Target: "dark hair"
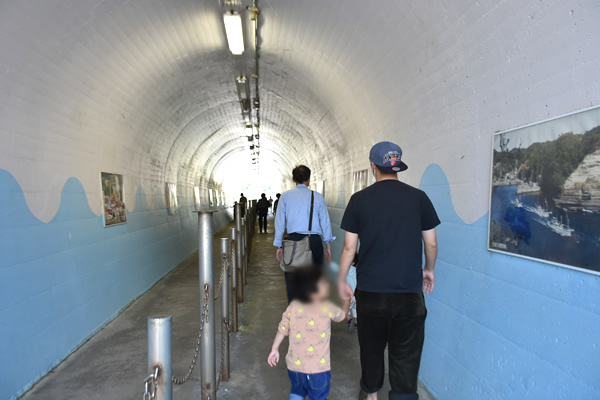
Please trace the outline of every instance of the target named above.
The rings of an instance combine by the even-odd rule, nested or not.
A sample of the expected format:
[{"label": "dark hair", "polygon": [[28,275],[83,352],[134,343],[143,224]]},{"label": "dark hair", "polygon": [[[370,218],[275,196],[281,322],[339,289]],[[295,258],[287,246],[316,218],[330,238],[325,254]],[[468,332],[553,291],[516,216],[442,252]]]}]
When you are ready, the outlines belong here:
[{"label": "dark hair", "polygon": [[309,180],[311,176],[311,171],[307,166],[303,165],[299,165],[294,168],[292,172],[293,178],[293,179],[296,183],[301,184]]},{"label": "dark hair", "polygon": [[266,198],[266,197],[265,193],[262,193],[261,196],[261,198]]},{"label": "dark hair", "polygon": [[291,284],[292,282],[292,291],[294,298],[303,303],[309,303],[311,299],[311,295],[318,291],[318,283],[322,276],[321,269],[314,266],[309,266],[307,267],[297,268],[292,274]]},{"label": "dark hair", "polygon": [[281,194],[279,193],[277,193],[276,196],[278,198],[280,198]]}]

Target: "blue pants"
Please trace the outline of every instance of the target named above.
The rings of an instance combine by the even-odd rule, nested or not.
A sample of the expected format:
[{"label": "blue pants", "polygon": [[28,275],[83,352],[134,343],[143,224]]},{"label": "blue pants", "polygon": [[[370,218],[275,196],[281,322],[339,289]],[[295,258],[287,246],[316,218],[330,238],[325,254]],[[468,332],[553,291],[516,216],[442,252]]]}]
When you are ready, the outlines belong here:
[{"label": "blue pants", "polygon": [[312,374],[307,374],[288,370],[288,374],[292,385],[291,392],[288,400],[304,400],[308,396],[310,400],[326,400],[330,390],[330,385],[331,375],[330,371]]}]

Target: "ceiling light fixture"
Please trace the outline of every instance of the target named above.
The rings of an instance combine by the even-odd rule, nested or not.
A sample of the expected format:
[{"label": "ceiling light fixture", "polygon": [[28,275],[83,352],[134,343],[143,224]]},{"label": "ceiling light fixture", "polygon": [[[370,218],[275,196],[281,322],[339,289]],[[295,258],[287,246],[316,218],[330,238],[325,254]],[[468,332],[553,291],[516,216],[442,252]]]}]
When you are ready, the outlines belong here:
[{"label": "ceiling light fixture", "polygon": [[231,10],[224,14],[224,21],[225,27],[229,48],[232,54],[237,55],[241,55],[244,51],[244,39],[242,25],[242,20],[240,14],[236,11]]}]

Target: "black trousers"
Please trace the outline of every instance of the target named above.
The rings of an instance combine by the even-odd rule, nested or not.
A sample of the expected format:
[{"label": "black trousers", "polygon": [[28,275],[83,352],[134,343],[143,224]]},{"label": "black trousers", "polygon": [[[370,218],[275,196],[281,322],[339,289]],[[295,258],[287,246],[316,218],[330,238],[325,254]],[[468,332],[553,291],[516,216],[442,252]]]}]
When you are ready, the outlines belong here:
[{"label": "black trousers", "polygon": [[260,232],[267,231],[267,217],[268,213],[266,212],[265,211],[264,216],[260,210],[258,214],[259,228]]},{"label": "black trousers", "polygon": [[383,386],[385,372],[384,353],[387,345],[388,349],[389,378],[392,389],[389,394],[389,400],[418,400],[417,388],[418,384],[418,375],[425,333],[424,327],[427,311],[422,293],[376,293],[356,290],[358,326],[358,334],[362,372],[361,385],[362,389],[368,393],[378,392]]},{"label": "black trousers", "polygon": [[[321,267],[323,263],[324,259],[324,250],[323,243],[322,239],[320,235],[310,235],[310,246],[312,253],[314,265]],[[292,292],[291,283],[291,274],[285,271],[284,274],[286,285],[286,289],[288,300],[288,305],[292,301],[294,297]],[[304,234],[292,233],[287,236],[287,240],[299,241],[308,235]]]}]

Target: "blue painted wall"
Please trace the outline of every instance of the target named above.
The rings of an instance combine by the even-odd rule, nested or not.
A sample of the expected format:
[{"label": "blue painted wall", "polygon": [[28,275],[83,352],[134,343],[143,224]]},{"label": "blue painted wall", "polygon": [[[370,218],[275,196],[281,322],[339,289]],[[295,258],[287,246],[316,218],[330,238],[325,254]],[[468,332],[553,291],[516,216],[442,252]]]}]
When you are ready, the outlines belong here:
[{"label": "blue painted wall", "polygon": [[[179,199],[180,208],[174,216],[168,215],[163,193],[157,193],[154,209],[148,206],[144,192],[138,187],[134,212],[128,212],[128,224],[104,228],[101,217],[96,216],[89,207],[87,197],[78,179],[70,178],[63,188],[60,207],[55,217],[48,223],[43,223],[30,213],[19,183],[6,171],[0,169],[0,357],[3,367],[0,376],[0,399],[14,399],[122,311],[130,302],[143,293],[197,249],[197,218],[183,198]],[[231,218],[227,209],[215,215],[215,229],[224,226]]]},{"label": "blue painted wall", "polygon": [[[600,399],[600,276],[487,251],[487,215],[471,225],[464,223],[454,210],[447,178],[439,166],[433,164],[424,173],[420,187],[427,192],[436,207],[442,223],[438,229],[439,245],[435,291],[426,298],[429,312],[421,373],[421,379],[438,400],[505,400],[510,399],[549,400],[567,399],[571,400]],[[339,239],[334,248],[338,256],[343,240],[343,232],[338,229],[343,211],[338,205],[329,209],[334,229]]]}]

